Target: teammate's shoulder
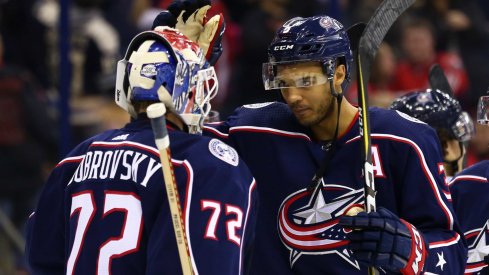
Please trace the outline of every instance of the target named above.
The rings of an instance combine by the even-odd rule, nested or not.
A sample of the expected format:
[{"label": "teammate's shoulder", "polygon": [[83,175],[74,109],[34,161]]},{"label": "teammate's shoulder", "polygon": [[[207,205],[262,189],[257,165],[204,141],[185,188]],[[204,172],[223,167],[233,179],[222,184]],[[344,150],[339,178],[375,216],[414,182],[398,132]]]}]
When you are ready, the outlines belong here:
[{"label": "teammate's shoulder", "polygon": [[415,127],[425,127],[427,124],[417,119],[399,111],[395,110],[386,109],[377,107],[371,107],[370,109],[372,117],[378,124],[385,125],[387,122],[387,125],[394,124],[402,123],[404,124],[415,125]]},{"label": "teammate's shoulder", "polygon": [[[474,186],[470,183],[474,183],[478,186],[481,187],[489,182],[489,160],[485,160],[472,165],[464,169],[453,177],[449,183],[450,190],[454,194],[458,194],[462,190],[469,190]],[[473,190],[478,190],[477,188]]]},{"label": "teammate's shoulder", "polygon": [[423,136],[436,136],[436,132],[430,126],[423,122],[417,119],[399,111],[380,108],[376,107],[370,108],[371,114],[372,131],[377,133],[392,134],[397,135],[404,136],[411,139],[416,139],[423,138]]},{"label": "teammate's shoulder", "polygon": [[236,108],[232,115],[229,117],[233,117],[237,119],[246,120],[251,120],[255,121],[272,116],[277,117],[281,117],[287,115],[291,113],[287,105],[281,102],[264,102],[262,103],[246,104]]},{"label": "teammate's shoulder", "polygon": [[459,176],[466,176],[470,175],[483,177],[486,178],[489,176],[489,160],[483,160],[468,167],[463,170],[454,177],[454,179]]},{"label": "teammate's shoulder", "polygon": [[284,131],[301,132],[306,131],[303,126],[301,126],[290,109],[287,104],[280,102],[268,102],[264,103],[260,103],[244,105],[236,109],[232,115],[228,117],[227,122],[230,127],[254,127],[275,129]]}]

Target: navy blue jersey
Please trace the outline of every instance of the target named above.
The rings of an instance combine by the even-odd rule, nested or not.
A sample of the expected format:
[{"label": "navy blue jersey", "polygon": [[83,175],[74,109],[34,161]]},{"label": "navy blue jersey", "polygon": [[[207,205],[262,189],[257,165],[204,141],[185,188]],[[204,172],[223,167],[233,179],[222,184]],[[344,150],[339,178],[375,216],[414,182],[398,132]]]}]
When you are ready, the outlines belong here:
[{"label": "navy blue jersey", "polygon": [[[63,160],[54,169],[42,193],[36,209],[28,222],[27,259],[34,274],[181,274],[176,242],[166,194],[158,151],[155,146],[153,133],[148,119],[141,119],[130,123],[121,129],[108,131],[87,140],[78,146]],[[247,167],[232,148],[216,139],[189,134],[169,128],[173,163],[193,266],[197,274],[240,274],[253,239],[255,212],[255,182]]]},{"label": "navy blue jersey", "polygon": [[[357,116],[344,135],[338,137],[336,151],[331,159],[320,188],[313,192],[308,192],[311,180],[324,158],[327,144],[313,140],[311,131],[297,122],[287,105],[280,103],[263,103],[240,107],[225,122],[212,124],[205,128],[206,134],[220,138],[235,147],[252,172],[257,182],[260,200],[252,274],[367,274],[367,268],[360,265],[346,248],[347,241],[342,227],[338,225],[339,217],[354,205],[363,205],[363,189],[362,164],[358,120]],[[466,253],[466,246],[454,216],[452,207],[447,198],[449,194],[442,167],[441,148],[434,130],[418,120],[390,110],[371,108],[370,112],[372,135],[372,149],[377,195],[377,205],[388,209],[413,225],[421,232],[429,247],[425,270],[438,274],[459,274],[463,272]]]},{"label": "navy blue jersey", "polygon": [[459,220],[460,226],[466,238],[469,248],[467,264],[465,274],[486,274],[481,270],[489,271],[487,260],[484,263],[484,257],[488,257],[489,249],[489,160],[485,160],[465,169],[456,175],[450,183],[450,188],[455,212]]}]

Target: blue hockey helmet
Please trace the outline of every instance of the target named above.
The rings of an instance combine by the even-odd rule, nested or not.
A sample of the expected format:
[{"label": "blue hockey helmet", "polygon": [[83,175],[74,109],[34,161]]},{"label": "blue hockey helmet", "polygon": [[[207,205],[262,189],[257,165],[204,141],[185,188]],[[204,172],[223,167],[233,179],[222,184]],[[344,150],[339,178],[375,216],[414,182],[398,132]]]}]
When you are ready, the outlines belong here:
[{"label": "blue hockey helmet", "polygon": [[[328,80],[332,80],[336,66],[336,61],[339,60],[346,66],[346,79],[349,80],[351,67],[353,59],[350,43],[347,33],[342,24],[333,18],[326,16],[316,16],[307,18],[297,17],[289,20],[276,32],[275,36],[268,49],[269,62],[264,64],[262,73],[264,84],[266,90],[282,88],[286,88],[283,82],[275,78],[277,73],[277,66],[293,63],[315,61],[320,62],[326,75]],[[323,84],[324,81],[315,82],[307,81],[298,84],[305,84],[301,87],[317,84]]]},{"label": "blue hockey helmet", "polygon": [[203,53],[196,43],[192,42],[182,34],[172,28],[162,28],[157,30],[140,33],[131,41],[124,58],[118,64],[116,90],[116,103],[134,117],[138,116],[132,102],[145,101],[163,102],[169,110],[178,115],[189,128],[190,132],[195,133],[200,132],[204,119],[208,114],[211,108],[210,101],[217,93],[218,85],[217,78],[213,67],[208,64]]},{"label": "blue hockey helmet", "polygon": [[435,129],[439,135],[443,132],[447,134],[449,138],[464,142],[469,140],[474,135],[475,131],[473,122],[467,112],[463,112],[459,102],[448,94],[436,89],[428,89],[424,90],[411,92],[398,98],[390,105],[389,109],[397,110],[426,123]]}]

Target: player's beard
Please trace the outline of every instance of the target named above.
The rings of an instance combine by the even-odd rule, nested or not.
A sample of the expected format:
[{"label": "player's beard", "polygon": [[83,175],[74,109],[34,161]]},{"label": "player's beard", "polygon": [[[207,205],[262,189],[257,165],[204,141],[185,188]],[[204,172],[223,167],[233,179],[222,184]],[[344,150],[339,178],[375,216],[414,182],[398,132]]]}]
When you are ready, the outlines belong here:
[{"label": "player's beard", "polygon": [[302,119],[296,116],[296,117],[302,125],[307,126],[305,127],[310,127],[318,125],[322,122],[329,119],[336,119],[336,117],[332,115],[334,112],[336,104],[335,103],[336,99],[332,96],[329,96],[325,101],[321,101],[317,107],[313,110],[314,114],[310,119]]}]

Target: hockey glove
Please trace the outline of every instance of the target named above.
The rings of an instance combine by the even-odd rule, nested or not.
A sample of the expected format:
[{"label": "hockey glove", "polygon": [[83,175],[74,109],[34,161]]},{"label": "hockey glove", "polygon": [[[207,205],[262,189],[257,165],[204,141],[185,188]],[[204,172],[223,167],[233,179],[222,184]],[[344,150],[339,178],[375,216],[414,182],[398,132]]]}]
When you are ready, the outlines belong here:
[{"label": "hockey glove", "polygon": [[209,0],[186,0],[184,1],[175,1],[168,7],[168,11],[161,12],[155,19],[153,23],[153,29],[159,26],[167,26],[175,28],[181,32],[191,40],[197,43],[205,53],[207,61],[212,65],[216,63],[222,52],[222,38],[225,28],[224,18],[222,14],[215,15],[208,20],[207,13],[211,7]]},{"label": "hockey glove", "polygon": [[395,214],[384,208],[378,208],[376,212],[367,213],[362,211],[355,216],[341,216],[339,223],[346,229],[354,229],[346,235],[349,240],[349,248],[353,253],[354,257],[360,262],[367,265],[386,269],[390,271],[399,272],[403,274],[421,274],[423,269],[426,257],[426,246],[421,235],[413,225],[399,218]]}]

